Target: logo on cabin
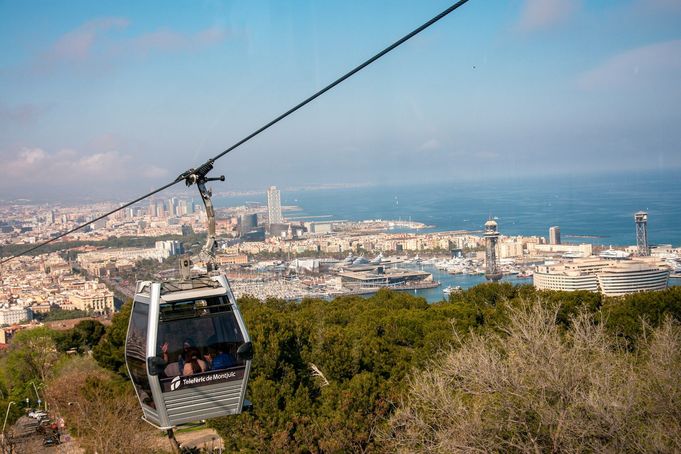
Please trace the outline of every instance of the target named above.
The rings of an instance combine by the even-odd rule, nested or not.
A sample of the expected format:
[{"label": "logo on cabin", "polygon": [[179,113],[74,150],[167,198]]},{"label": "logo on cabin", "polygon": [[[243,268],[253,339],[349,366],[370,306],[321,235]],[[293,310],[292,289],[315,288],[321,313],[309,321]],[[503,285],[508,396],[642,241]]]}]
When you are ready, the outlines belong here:
[{"label": "logo on cabin", "polygon": [[171,381],[170,386],[170,390],[173,391],[179,388],[181,384],[181,378],[182,377],[178,376]]},{"label": "logo on cabin", "polygon": [[163,392],[172,392],[180,389],[184,390],[192,388],[205,386],[243,379],[245,374],[245,367],[240,366],[228,370],[218,371],[210,371],[188,376],[177,376],[170,378],[161,379],[161,387]]}]

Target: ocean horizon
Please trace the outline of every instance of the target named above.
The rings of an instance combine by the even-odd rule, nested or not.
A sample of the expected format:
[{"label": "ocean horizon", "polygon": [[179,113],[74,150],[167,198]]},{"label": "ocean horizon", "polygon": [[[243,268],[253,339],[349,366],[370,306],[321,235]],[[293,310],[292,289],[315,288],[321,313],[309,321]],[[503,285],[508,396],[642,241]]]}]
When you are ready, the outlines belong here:
[{"label": "ocean horizon", "polygon": [[[648,211],[649,244],[664,244],[681,245],[681,170],[661,172],[649,172],[512,179],[477,182],[460,181],[431,183],[410,182],[402,185],[380,185],[333,189],[281,190],[281,204],[299,206],[299,211],[283,213],[299,220],[309,219],[314,221],[383,219],[388,220],[410,220],[433,226],[418,232],[462,230],[481,230],[486,219],[493,218],[499,223],[499,230],[503,235],[548,236],[549,226],[559,226],[563,243],[589,243],[607,246],[623,246],[635,244],[634,212]],[[265,196],[249,196],[216,197],[216,206],[222,207],[242,205],[247,201],[266,202]]]}]

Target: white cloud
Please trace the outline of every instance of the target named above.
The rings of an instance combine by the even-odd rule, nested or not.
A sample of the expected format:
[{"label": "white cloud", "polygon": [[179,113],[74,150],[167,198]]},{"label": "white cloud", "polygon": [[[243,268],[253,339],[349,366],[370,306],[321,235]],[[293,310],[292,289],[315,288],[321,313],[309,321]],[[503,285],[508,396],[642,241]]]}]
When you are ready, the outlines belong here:
[{"label": "white cloud", "polygon": [[121,181],[129,178],[132,171],[132,158],[117,151],[111,151],[86,155],[67,149],[51,154],[40,148],[23,148],[13,157],[8,158],[0,171],[1,179],[4,184],[13,184],[31,181],[37,184],[55,187],[66,184],[71,185],[78,181],[103,182]]},{"label": "white cloud", "polygon": [[615,89],[626,89],[648,87],[659,89],[666,86],[678,91],[681,78],[681,40],[674,40],[636,48],[623,52],[608,59],[598,66],[580,75],[577,81],[579,87],[586,90],[606,88]]},{"label": "white cloud", "polygon": [[153,179],[167,177],[169,173],[168,169],[167,169],[152,165],[143,168],[141,172],[142,176],[146,178],[151,178]]},{"label": "white cloud", "polygon": [[532,31],[551,27],[562,22],[570,16],[579,8],[580,4],[579,0],[525,0],[520,19],[517,25],[520,30],[527,31]]},{"label": "white cloud", "polygon": [[91,54],[93,48],[102,34],[112,29],[128,27],[129,23],[128,19],[113,17],[108,17],[87,21],[75,29],[64,34],[56,40],[50,48],[42,55],[42,59],[46,62],[70,61],[87,59]]},{"label": "white cloud", "polygon": [[438,139],[432,138],[425,142],[420,145],[418,149],[421,151],[433,151],[438,150],[442,148],[442,144],[441,143]]},{"label": "white cloud", "polygon": [[158,51],[173,52],[194,50],[208,46],[221,41],[227,36],[227,30],[222,27],[210,27],[194,33],[181,33],[166,29],[163,29],[140,35],[130,40],[118,43],[115,48],[120,52],[124,54],[133,53],[138,53],[147,54],[151,52]]},{"label": "white cloud", "polygon": [[58,37],[46,50],[37,55],[28,67],[29,72],[36,77],[58,70],[74,71],[74,68],[95,70],[110,69],[112,64],[134,57],[145,56],[160,52],[192,52],[215,44],[225,39],[228,34],[228,29],[218,26],[212,26],[188,33],[165,29],[129,36],[113,33],[114,31],[127,28],[130,24],[129,19],[117,17],[106,17],[88,21]]}]

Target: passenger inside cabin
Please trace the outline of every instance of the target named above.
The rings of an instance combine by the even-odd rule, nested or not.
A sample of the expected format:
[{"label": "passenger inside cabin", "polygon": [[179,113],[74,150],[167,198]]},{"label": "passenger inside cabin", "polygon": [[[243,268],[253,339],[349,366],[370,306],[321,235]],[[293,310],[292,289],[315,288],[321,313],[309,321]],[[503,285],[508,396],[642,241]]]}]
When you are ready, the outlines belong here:
[{"label": "passenger inside cabin", "polygon": [[[192,349],[196,349],[195,343],[192,338],[187,337],[183,340],[182,349],[181,353],[179,354],[178,361],[180,370],[184,370],[185,365],[189,360],[188,356]],[[202,357],[199,358],[203,359]]]},{"label": "passenger inside cabin", "polygon": [[206,360],[209,362],[211,370],[216,370],[225,369],[236,365],[236,361],[232,355],[226,352],[219,345],[215,347],[210,347],[206,356]]},{"label": "passenger inside cabin", "polygon": [[200,352],[197,348],[191,348],[185,352],[185,361],[183,369],[183,375],[187,376],[199,373],[204,372],[208,369],[208,364],[201,358],[203,358]]},{"label": "passenger inside cabin", "polygon": [[160,351],[161,349],[161,356],[165,363],[170,363],[169,350],[170,345],[168,341],[164,339],[161,344]]}]

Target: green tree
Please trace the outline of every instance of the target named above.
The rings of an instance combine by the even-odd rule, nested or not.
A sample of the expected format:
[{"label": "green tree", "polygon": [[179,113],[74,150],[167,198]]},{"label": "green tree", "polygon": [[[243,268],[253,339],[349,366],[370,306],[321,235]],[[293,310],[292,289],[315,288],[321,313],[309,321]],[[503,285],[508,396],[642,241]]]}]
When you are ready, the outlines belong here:
[{"label": "green tree", "polygon": [[249,397],[254,403],[253,412],[237,417],[220,419],[211,422],[225,439],[229,449],[246,451],[339,452],[376,450],[375,436],[392,410],[390,403],[397,400],[405,379],[413,366],[426,363],[428,356],[452,340],[451,306],[430,305],[423,299],[404,293],[382,290],[370,298],[344,297],[331,301],[307,299],[299,303],[276,300],[261,301],[243,297],[239,302],[255,347],[255,354],[249,387]]},{"label": "green tree", "polygon": [[11,381],[14,386],[34,380],[45,381],[48,377],[59,356],[54,339],[55,335],[54,330],[44,327],[18,331],[13,338],[5,360],[8,374]]},{"label": "green tree", "polygon": [[101,338],[99,342],[93,349],[93,358],[103,367],[124,376],[127,376],[127,371],[125,365],[125,359],[124,352],[129,319],[132,306],[132,301],[130,300],[122,306],[120,311],[113,316],[111,325],[106,328],[106,332]]},{"label": "green tree", "polygon": [[643,329],[645,325],[656,327],[668,316],[681,321],[681,287],[676,286],[662,291],[639,293],[613,298],[606,298],[603,304],[602,311],[605,322],[610,331],[616,334],[626,342],[629,348],[633,348],[637,340],[643,333]]},{"label": "green tree", "polygon": [[92,350],[99,342],[102,337],[105,333],[105,328],[103,324],[95,320],[84,320],[76,324],[72,329],[60,332],[55,335],[56,346],[59,351],[64,352],[74,349],[79,352],[82,353]]}]

